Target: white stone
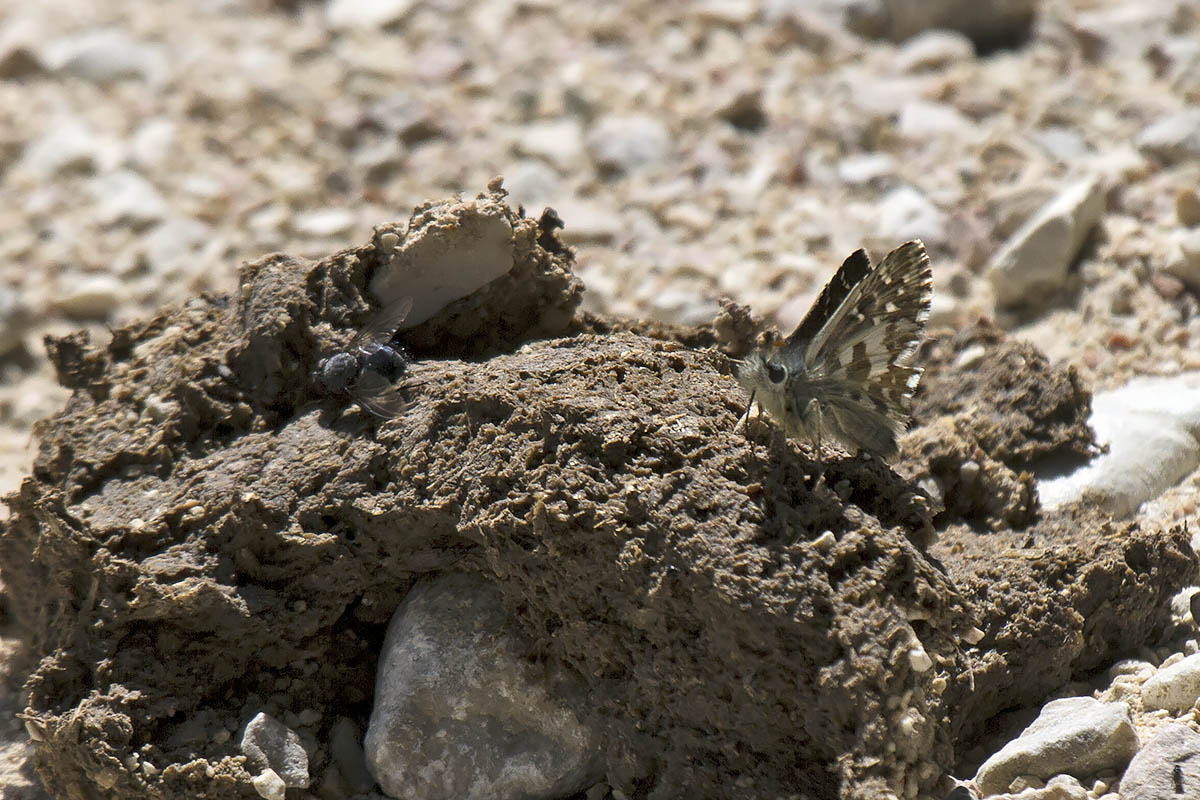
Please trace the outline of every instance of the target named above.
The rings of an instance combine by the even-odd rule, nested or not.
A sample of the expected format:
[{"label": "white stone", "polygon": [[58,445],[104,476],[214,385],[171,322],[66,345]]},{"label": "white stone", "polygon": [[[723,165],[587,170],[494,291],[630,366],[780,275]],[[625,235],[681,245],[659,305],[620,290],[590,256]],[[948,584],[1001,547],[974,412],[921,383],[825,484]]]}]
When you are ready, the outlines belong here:
[{"label": "white stone", "polygon": [[587,150],[600,170],[617,174],[627,174],[654,169],[664,163],[672,151],[672,137],[665,124],[656,118],[645,115],[633,114],[629,115],[612,115],[601,118],[594,123],[586,138]]},{"label": "white stone", "polygon": [[563,172],[578,168],[582,162],[585,153],[584,146],[584,135],[582,126],[576,119],[558,119],[531,123],[521,129],[520,138],[516,145],[519,154],[541,158]]},{"label": "white stone", "polygon": [[286,784],[272,769],[266,769],[251,779],[251,783],[259,795],[266,800],[284,800],[286,793]]},{"label": "white stone", "polygon": [[974,137],[977,132],[975,124],[951,105],[915,99],[901,107],[897,123],[897,132],[908,139],[920,140],[935,136],[950,136],[969,139]]},{"label": "white stone", "polygon": [[93,178],[89,188],[97,204],[96,219],[106,226],[126,224],[138,229],[162,220],[168,212],[167,203],[156,187],[138,173],[122,169]]},{"label": "white stone", "polygon": [[414,4],[413,0],[330,0],[326,7],[326,21],[334,29],[350,29],[355,28],[367,30],[381,28],[399,22],[409,11]]},{"label": "white stone", "polygon": [[122,30],[114,28],[89,31],[56,41],[45,48],[44,54],[46,62],[52,69],[64,72],[94,83],[103,84],[127,78],[139,78],[152,83],[161,83],[166,77],[166,57],[161,46],[138,41]]},{"label": "white stone", "polygon": [[1128,517],[1143,503],[1154,498],[1200,466],[1200,372],[1163,377],[1157,376],[1134,379],[1123,387],[1094,394],[1089,422],[1099,443],[1108,445],[1108,451],[1098,455],[1087,464],[1064,476],[1040,476],[1038,487],[1039,498],[1043,508],[1052,509],[1081,498],[1086,491],[1090,502],[1118,517]]},{"label": "white stone", "polygon": [[1190,709],[1200,696],[1200,654],[1188,656],[1166,668],[1161,669],[1148,679],[1142,686],[1143,703],[1147,709],[1164,709],[1174,712],[1180,712]]},{"label": "white stone", "polygon": [[1175,251],[1164,267],[1165,271],[1180,279],[1193,291],[1200,291],[1200,227],[1176,230],[1172,232],[1172,244]]},{"label": "white stone", "polygon": [[120,148],[112,141],[95,133],[91,128],[81,122],[69,118],[53,121],[41,136],[35,137],[26,145],[17,168],[37,178],[45,180],[69,171],[94,172],[115,163]]},{"label": "white stone", "polygon": [[935,29],[922,32],[903,43],[898,50],[896,57],[896,68],[903,72],[913,72],[923,70],[940,68],[951,64],[971,60],[975,55],[974,45],[968,37],[956,31],[940,30]]},{"label": "white stone", "polygon": [[[500,800],[517,797],[548,800],[569,796],[596,783],[604,775],[596,735],[581,724],[570,705],[586,701],[581,688],[562,675],[552,693],[539,671],[531,672],[508,628],[500,591],[477,575],[455,573],[414,585],[391,620],[380,656],[374,703],[364,745],[368,766],[385,793],[401,800]],[[581,693],[567,703],[570,693]]]},{"label": "white stone", "polygon": [[1046,703],[1037,719],[1017,737],[981,764],[974,781],[984,796],[1003,793],[1017,776],[1031,775],[1046,780],[1063,773],[1092,774],[1105,769],[1122,769],[1137,750],[1138,743],[1128,707],[1125,703],[1102,703],[1089,697],[1071,697]]},{"label": "white stone", "polygon": [[305,788],[309,786],[308,758],[297,734],[285,725],[264,712],[260,712],[246,725],[241,742],[241,750],[250,763],[273,771],[287,787]]},{"label": "white stone", "polygon": [[524,205],[527,210],[535,213],[549,204],[561,212],[561,201],[565,195],[562,175],[541,159],[526,158],[516,162],[504,172],[504,184],[514,204]]},{"label": "white stone", "polygon": [[560,238],[565,244],[572,245],[591,243],[610,243],[619,237],[626,224],[620,214],[597,203],[572,199],[554,205],[564,222],[564,227],[560,232]]},{"label": "white stone", "polygon": [[82,275],[64,276],[60,281],[60,290],[54,301],[54,307],[69,317],[102,318],[107,316],[118,307],[125,292],[121,283],[115,276],[103,273]]},{"label": "white stone", "polygon": [[375,782],[367,766],[361,742],[361,732],[359,726],[352,720],[346,717],[341,717],[333,725],[330,732],[330,755],[341,776],[355,793],[363,793],[371,790]]},{"label": "white stone", "polygon": [[918,190],[909,186],[902,186],[888,192],[880,202],[878,231],[881,237],[898,242],[914,239],[922,239],[927,244],[938,243],[945,240],[945,214]]},{"label": "white stone", "polygon": [[348,233],[355,225],[356,217],[350,210],[339,208],[325,208],[314,210],[297,215],[290,226],[296,234],[314,237],[328,237]]},{"label": "white stone", "polygon": [[1200,108],[1190,108],[1166,116],[1147,126],[1137,137],[1136,144],[1143,151],[1168,163],[1173,163],[1200,158]]},{"label": "white stone", "polygon": [[130,149],[130,158],[132,163],[140,167],[152,168],[164,165],[170,157],[175,143],[178,123],[165,117],[158,117],[142,123],[133,134]]},{"label": "white stone", "polygon": [[1065,285],[1070,267],[1089,233],[1099,220],[1104,210],[1104,193],[1099,181],[1092,176],[1069,185],[1014,232],[989,265],[989,275],[998,306],[1011,307],[1037,304],[1047,296]]},{"label": "white stone", "polygon": [[838,162],[837,169],[839,178],[845,183],[852,185],[863,185],[895,174],[897,170],[897,165],[894,157],[886,153],[877,152],[852,155],[842,159]]}]

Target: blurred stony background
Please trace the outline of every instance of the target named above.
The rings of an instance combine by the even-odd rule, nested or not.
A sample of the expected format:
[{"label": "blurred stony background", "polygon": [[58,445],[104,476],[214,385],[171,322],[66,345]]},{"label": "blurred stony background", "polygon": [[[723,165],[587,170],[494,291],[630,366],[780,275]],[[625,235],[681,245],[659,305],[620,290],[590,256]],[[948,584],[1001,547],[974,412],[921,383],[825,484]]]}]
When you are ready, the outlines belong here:
[{"label": "blurred stony background", "polygon": [[[274,250],[315,258],[370,237],[373,226],[406,219],[412,205],[457,191],[475,192],[496,175],[532,215],[552,204],[566,223],[562,238],[577,249],[587,309],[680,322],[707,322],[727,295],[791,327],[844,255],[862,244],[878,252],[920,236],[933,254],[936,289],[933,325],[959,327],[988,316],[1100,390],[1118,390],[1136,376],[1160,376],[1151,388],[1109,396],[1123,414],[1180,394],[1170,377],[1200,367],[1195,293],[1200,289],[1200,36],[1200,4],[1191,0],[990,0],[711,0],[695,3],[580,3],[551,0],[330,0],[324,3],[209,0],[186,4],[9,0],[0,9],[0,489],[13,490],[32,460],[32,425],[65,401],[44,355],[41,337],[87,326],[103,341],[105,328],[204,291],[232,291],[238,263]],[[1142,512],[1165,520],[1195,517],[1198,416],[1192,404],[1174,413],[1169,488]],[[0,754],[14,771],[5,797],[23,797],[20,737]]]}]

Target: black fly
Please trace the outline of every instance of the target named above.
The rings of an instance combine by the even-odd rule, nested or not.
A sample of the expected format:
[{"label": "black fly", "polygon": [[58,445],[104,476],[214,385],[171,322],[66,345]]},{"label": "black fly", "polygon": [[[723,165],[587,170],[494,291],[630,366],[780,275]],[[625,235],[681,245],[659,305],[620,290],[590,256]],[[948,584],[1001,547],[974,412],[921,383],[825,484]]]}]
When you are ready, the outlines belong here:
[{"label": "black fly", "polygon": [[391,418],[401,413],[406,405],[404,398],[395,388],[394,384],[406,371],[409,359],[401,350],[389,344],[396,330],[411,310],[413,303],[412,297],[405,297],[379,312],[353,338],[346,349],[321,360],[315,372],[316,381],[330,395],[347,396],[368,411],[383,418]]}]

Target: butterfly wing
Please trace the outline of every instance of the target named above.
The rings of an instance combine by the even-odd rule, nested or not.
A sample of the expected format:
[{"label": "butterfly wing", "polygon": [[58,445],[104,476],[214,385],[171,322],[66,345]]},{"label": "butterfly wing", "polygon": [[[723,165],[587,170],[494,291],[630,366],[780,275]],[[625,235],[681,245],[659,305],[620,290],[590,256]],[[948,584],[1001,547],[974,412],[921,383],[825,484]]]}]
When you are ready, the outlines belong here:
[{"label": "butterfly wing", "polygon": [[834,276],[824,288],[818,298],[795,331],[786,339],[783,346],[790,348],[797,347],[801,353],[809,346],[817,343],[818,336],[832,319],[848,295],[872,269],[871,261],[865,250],[860,248],[847,258]]},{"label": "butterfly wing", "polygon": [[405,320],[413,305],[413,299],[410,295],[394,302],[377,313],[367,323],[351,340],[350,348],[364,348],[370,344],[381,345],[388,343],[401,323]]},{"label": "butterfly wing", "polygon": [[[802,347],[807,379],[821,400],[841,420],[842,438],[878,452],[894,450],[894,434],[903,430],[909,416],[911,401],[922,371],[909,365],[929,316],[932,294],[932,274],[929,258],[921,241],[910,241],[890,252],[876,268],[863,270],[865,252],[854,253],[822,293],[812,311],[784,346]],[[886,442],[885,429],[891,429],[891,446],[881,450],[877,445]],[[796,338],[803,331],[806,338]]]}]

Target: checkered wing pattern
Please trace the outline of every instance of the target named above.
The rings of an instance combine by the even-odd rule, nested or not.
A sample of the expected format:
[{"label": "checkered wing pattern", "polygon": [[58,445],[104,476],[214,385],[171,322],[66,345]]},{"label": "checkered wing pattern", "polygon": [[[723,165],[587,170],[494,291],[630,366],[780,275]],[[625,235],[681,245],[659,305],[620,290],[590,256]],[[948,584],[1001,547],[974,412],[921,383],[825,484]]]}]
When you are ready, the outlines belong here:
[{"label": "checkered wing pattern", "polygon": [[[894,435],[904,430],[910,413],[911,401],[922,371],[910,364],[929,315],[932,296],[932,273],[929,257],[920,241],[910,241],[891,251],[877,267],[872,268],[864,250],[851,255],[830,282],[806,318],[783,346],[803,352],[804,374],[795,377],[808,383],[814,395],[846,424],[839,438],[855,440],[856,421],[876,415],[882,416]],[[869,449],[878,450],[871,443],[857,441]],[[894,440],[884,451],[894,450]]]}]

